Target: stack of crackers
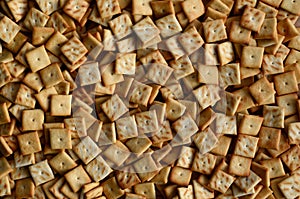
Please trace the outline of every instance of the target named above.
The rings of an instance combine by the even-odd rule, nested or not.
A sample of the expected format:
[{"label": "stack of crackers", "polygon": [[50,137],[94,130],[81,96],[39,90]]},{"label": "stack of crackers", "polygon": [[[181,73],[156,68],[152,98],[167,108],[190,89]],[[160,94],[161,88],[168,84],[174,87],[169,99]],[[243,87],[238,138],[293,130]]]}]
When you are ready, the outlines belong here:
[{"label": "stack of crackers", "polygon": [[160,198],[175,199],[240,198],[247,199],[300,198],[300,101],[299,97],[300,67],[300,0],[113,0],[0,0],[0,197],[7,199],[14,198],[48,198],[149,199]]}]

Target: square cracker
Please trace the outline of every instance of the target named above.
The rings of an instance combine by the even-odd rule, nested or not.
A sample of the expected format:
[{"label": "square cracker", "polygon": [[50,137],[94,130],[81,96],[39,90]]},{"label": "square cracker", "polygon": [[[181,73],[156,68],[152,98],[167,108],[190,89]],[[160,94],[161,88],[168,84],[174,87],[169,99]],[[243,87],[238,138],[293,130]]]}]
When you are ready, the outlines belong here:
[{"label": "square cracker", "polygon": [[183,48],[188,55],[192,54],[193,53],[201,47],[204,43],[204,42],[201,36],[198,32],[196,28],[193,26],[181,34],[178,39]]},{"label": "square cracker", "polygon": [[46,51],[44,45],[41,46],[27,52],[25,55],[28,63],[32,71],[32,72],[36,72],[44,68],[50,64],[51,64],[50,60]]},{"label": "square cracker", "polygon": [[238,131],[241,134],[251,135],[256,136],[259,132],[260,129],[263,122],[263,118],[258,116],[252,115],[245,115],[240,122],[239,128]]},{"label": "square cracker", "polygon": [[84,45],[78,38],[74,36],[69,40],[61,47],[61,51],[67,58],[70,62],[71,63],[73,64],[79,61],[88,51],[86,47]]},{"label": "square cracker", "polygon": [[105,123],[104,125],[103,123],[101,130],[98,141],[98,145],[101,146],[106,145],[110,145],[114,143],[116,143],[116,132],[115,123]]},{"label": "square cracker", "polygon": [[237,130],[236,123],[237,123],[236,118],[235,116],[228,116],[224,114],[220,113],[216,113],[216,117],[215,122],[216,127],[215,132],[218,134],[228,134],[235,135],[237,134]]},{"label": "square cracker", "polygon": [[115,70],[116,74],[122,74],[131,75],[135,74],[136,66],[136,53],[126,53],[128,54],[123,54],[116,59],[115,66]]},{"label": "square cracker", "polygon": [[246,192],[248,192],[252,189],[255,188],[256,185],[262,180],[256,173],[251,170],[250,171],[250,175],[246,177],[240,177],[236,179],[234,183],[242,190]]},{"label": "square cracker", "polygon": [[206,175],[210,175],[212,172],[215,166],[217,158],[218,157],[214,155],[209,153],[202,154],[198,152],[198,153],[195,154],[195,157],[193,161],[192,167],[192,171],[199,172]]},{"label": "square cracker", "polygon": [[5,103],[1,103],[0,106],[0,124],[5,124],[11,122],[10,116],[8,110],[7,104]]},{"label": "square cracker", "polygon": [[154,63],[149,66],[148,65],[146,70],[148,70],[145,77],[151,81],[155,83],[163,86],[164,85],[165,85],[171,75],[173,71],[174,70],[170,67],[166,65],[158,63]]},{"label": "square cracker", "polygon": [[181,6],[183,10],[189,21],[190,22],[191,22],[197,18],[201,16],[205,13],[205,9],[202,0],[186,0],[181,3]]},{"label": "square cracker", "polygon": [[23,82],[24,83],[29,87],[33,89],[38,92],[40,92],[40,91],[44,86],[41,78],[39,74],[38,73],[34,73],[30,72],[24,77]]},{"label": "square cracker", "polygon": [[179,36],[180,35],[175,35],[170,38],[169,38],[165,41],[166,47],[167,47],[169,51],[175,59],[178,59],[184,55],[185,53],[183,49],[178,40]]},{"label": "square cracker", "polygon": [[281,155],[281,159],[290,170],[291,171],[293,171],[300,167],[299,158],[300,160],[300,149],[298,145],[296,145]]},{"label": "square cracker", "polygon": [[44,114],[45,113],[41,110],[39,109],[36,109],[32,110],[24,110],[22,113],[22,127],[23,131],[24,131],[43,130]]},{"label": "square cracker", "polygon": [[261,104],[265,104],[267,99],[268,99],[274,95],[275,93],[275,91],[272,84],[268,81],[268,79],[264,76],[252,84],[250,85],[249,90],[252,96],[256,101],[257,102],[261,105]]},{"label": "square cracker", "polygon": [[160,35],[164,38],[167,38],[172,36],[182,31],[180,24],[176,18],[177,17],[173,14],[172,14],[165,16],[155,21],[155,23],[160,31]]},{"label": "square cracker", "polygon": [[235,155],[239,155],[244,157],[253,158],[254,158],[255,155],[257,150],[257,146],[258,144],[259,138],[247,135],[245,135],[239,134],[238,137],[235,147],[234,152]]},{"label": "square cracker", "polygon": [[227,64],[219,68],[219,76],[220,86],[226,87],[232,85],[237,85],[241,83],[240,67],[239,63],[230,63],[232,64]]},{"label": "square cracker", "polygon": [[101,16],[101,18],[105,18],[112,17],[114,15],[121,13],[120,4],[119,6],[119,1],[117,0],[105,1],[107,0],[101,0],[97,1],[97,7],[99,12]]},{"label": "square cracker", "polygon": [[218,139],[210,128],[209,127],[204,130],[200,132],[199,132],[193,137],[193,141],[197,147],[200,153],[203,154],[204,154],[210,151],[217,145],[218,141]]},{"label": "square cracker", "polygon": [[142,134],[153,132],[157,130],[158,130],[158,124],[156,112],[155,110],[149,110],[151,111],[140,112],[142,113],[137,113],[135,116],[135,118],[137,125],[139,133]]},{"label": "square cracker", "polygon": [[278,95],[281,95],[296,92],[298,91],[297,80],[294,71],[290,71],[282,74],[276,75],[274,78],[274,82],[276,91]]},{"label": "square cracker", "polygon": [[110,145],[102,154],[105,158],[105,160],[108,160],[118,166],[122,165],[125,161],[130,155],[130,151],[129,150],[122,142],[118,141],[115,143]]},{"label": "square cracker", "polygon": [[[220,97],[218,92],[219,88],[217,86],[213,85],[204,85],[194,90],[193,89],[193,93],[198,101],[202,109],[204,109],[210,106],[214,106],[216,102],[220,100]],[[202,97],[205,96],[204,98]]]},{"label": "square cracker", "polygon": [[128,110],[124,103],[118,95],[119,94],[116,94],[102,104],[101,107],[103,111],[111,121],[115,121],[116,120],[126,113]]},{"label": "square cracker", "polygon": [[176,167],[173,167],[169,175],[169,181],[180,186],[187,186],[189,183],[191,178],[192,172],[191,170],[175,166]]},{"label": "square cracker", "polygon": [[6,84],[11,81],[12,78],[8,68],[6,64],[1,64],[0,67],[0,75],[1,73],[0,80],[0,87],[2,87]]},{"label": "square cracker", "polygon": [[53,116],[67,116],[71,115],[71,107],[72,95],[52,95],[51,97],[50,114]]},{"label": "square cracker", "polygon": [[135,15],[152,15],[153,12],[151,7],[150,2],[153,0],[132,0],[132,14]]},{"label": "square cracker", "polygon": [[84,163],[85,164],[87,164],[93,160],[101,151],[101,150],[93,140],[88,136],[84,138],[74,147],[73,146],[73,150],[76,154]]},{"label": "square cracker", "polygon": [[180,118],[175,121],[172,125],[172,128],[176,131],[178,136],[182,139],[188,138],[195,134],[198,130],[198,126],[189,114],[185,114]]},{"label": "square cracker", "polygon": [[47,160],[45,160],[30,166],[29,165],[29,170],[32,177],[36,186],[37,186],[44,183],[49,181],[53,179],[54,179],[54,175],[49,165]]},{"label": "square cracker", "polygon": [[194,194],[193,187],[192,185],[188,185],[187,187],[181,187],[177,188],[178,194],[180,198],[193,198]]},{"label": "square cracker", "polygon": [[244,46],[246,47],[243,47],[241,59],[241,67],[259,68],[261,68],[261,66],[263,59],[264,48],[260,47],[248,46]]},{"label": "square cracker", "polygon": [[64,175],[66,180],[67,181],[74,192],[78,192],[81,188],[84,185],[91,182],[91,180],[90,178],[82,166],[83,165],[79,165],[79,166],[73,169]]},{"label": "square cracker", "polygon": [[64,119],[65,128],[71,131],[72,135],[73,138],[84,137],[87,135],[85,120],[85,118],[81,118],[78,117],[74,118],[68,118]]},{"label": "square cracker", "polygon": [[16,193],[15,197],[20,198],[29,198],[34,196],[35,188],[35,186],[31,178],[26,178],[24,179],[18,180],[15,185]]},{"label": "square cracker", "polygon": [[64,13],[65,13],[76,20],[76,21],[80,22],[81,20],[84,16],[87,10],[88,10],[89,4],[87,1],[73,0],[68,0],[64,6],[63,9]]},{"label": "square cracker", "polygon": [[185,55],[180,58],[179,59],[170,61],[170,66],[174,69],[173,74],[177,80],[178,80],[192,74],[195,71],[191,61],[187,55]]},{"label": "square cracker", "polygon": [[141,135],[141,136],[128,139],[125,144],[126,144],[130,151],[134,153],[138,156],[139,156],[143,153],[150,147],[152,143],[150,139],[146,136]]},{"label": "square cracker", "polygon": [[56,56],[59,56],[61,53],[61,46],[69,40],[64,36],[64,35],[57,31],[56,32],[52,34],[52,35],[48,40],[45,45],[46,49],[52,53]]},{"label": "square cracker", "polygon": [[123,195],[125,191],[121,189],[121,187],[119,186],[117,181],[115,177],[112,177],[108,179],[102,184],[103,188],[104,195],[108,198],[115,198],[115,199],[119,198]]},{"label": "square cracker", "polygon": [[45,26],[47,22],[50,17],[39,10],[33,7],[32,7],[27,14],[23,22],[26,28],[30,30],[30,31],[32,30],[34,26],[43,27]]},{"label": "square cracker", "polygon": [[133,24],[128,14],[123,14],[115,18],[108,22],[109,25],[111,29],[115,36],[119,39],[121,39],[127,36],[132,32],[131,28]]},{"label": "square cracker", "polygon": [[236,175],[239,176],[249,176],[250,172],[250,169],[252,160],[251,158],[247,158],[240,156],[236,155],[232,155],[232,157],[231,157],[228,170],[230,174]]},{"label": "square cracker", "polygon": [[235,179],[236,178],[228,174],[221,170],[216,170],[218,171],[215,171],[210,180],[208,184],[208,187],[214,190],[218,191],[222,193],[225,193],[229,188],[231,186]]},{"label": "square cracker", "polygon": [[57,63],[55,63],[48,66],[40,71],[40,74],[42,81],[46,88],[48,88],[56,85],[64,80],[64,78],[59,66]]},{"label": "square cracker", "polygon": [[71,132],[67,129],[49,129],[50,137],[50,145],[52,149],[70,149],[72,148],[71,141]]},{"label": "square cracker", "polygon": [[185,146],[183,146],[179,155],[176,165],[177,166],[189,169],[190,168],[191,168],[196,150],[193,148]]},{"label": "square cracker", "polygon": [[1,32],[1,40],[2,40],[7,43],[9,43],[15,38],[17,34],[20,30],[21,28],[9,18],[5,16],[0,20],[0,27],[2,31]]},{"label": "square cracker", "polygon": [[[200,83],[213,84],[219,84],[219,83],[218,67],[214,66],[202,65],[200,64],[198,67],[198,80]],[[177,71],[173,72],[176,73],[176,72]]]},{"label": "square cracker", "polygon": [[133,28],[134,31],[142,43],[145,44],[150,41],[158,35],[159,35],[160,31],[159,30],[153,22],[149,16],[146,17],[134,25]]},{"label": "square cracker", "polygon": [[239,21],[232,21],[230,27],[229,40],[232,42],[240,44],[248,44],[250,40],[251,36],[251,31],[247,29],[240,26]]},{"label": "square cracker", "polygon": [[51,167],[52,168],[61,175],[65,174],[65,173],[74,168],[78,165],[77,164],[65,151],[63,151],[59,153],[51,159],[50,158],[49,163]]},{"label": "square cracker", "polygon": [[152,88],[151,86],[141,83],[135,80],[134,80],[132,84],[132,87],[129,92],[129,101],[135,103],[140,104],[146,106],[147,106],[150,96],[151,96]]},{"label": "square cracker", "polygon": [[229,63],[233,61],[235,57],[233,46],[231,42],[229,41],[225,41],[227,42],[224,42],[220,44],[219,43],[217,47],[218,55],[220,63],[221,66]]},{"label": "square cracker", "polygon": [[[33,95],[35,93],[33,89],[30,88],[23,84],[19,84],[21,85],[18,87],[12,88],[12,92],[13,91],[18,88],[18,90],[17,94],[15,98],[15,103],[21,105],[31,108],[34,108],[35,106],[36,100]],[[11,86],[13,86],[12,84]]]},{"label": "square cracker", "polygon": [[264,74],[268,75],[271,74],[276,74],[284,72],[283,60],[279,57],[273,55],[267,54],[266,53],[263,57],[262,67]]},{"label": "square cracker", "polygon": [[152,9],[153,13],[156,19],[157,19],[161,18],[170,14],[175,14],[173,3],[170,1],[152,1],[150,2]]},{"label": "square cracker", "polygon": [[98,182],[102,180],[112,172],[112,170],[110,167],[103,158],[102,158],[101,155],[98,156],[88,164],[85,167],[85,168],[87,172],[95,182]]},{"label": "square cracker", "polygon": [[127,139],[129,138],[136,137],[138,134],[137,123],[136,125],[135,116],[134,115],[130,116],[121,118],[116,121],[116,127],[118,135],[118,139],[121,140]]},{"label": "square cracker", "polygon": [[209,21],[203,23],[203,29],[206,42],[210,43],[211,42],[221,41],[222,40],[227,39],[227,36],[224,23],[223,20],[219,19],[215,20]]},{"label": "square cracker", "polygon": [[259,32],[264,20],[266,14],[262,11],[258,9],[253,8],[249,6],[245,6],[247,7],[245,8],[242,16],[241,19],[240,23],[242,27],[246,28],[252,31]]},{"label": "square cracker", "polygon": [[42,149],[39,137],[38,138],[38,133],[36,131],[32,132],[23,134],[19,134],[17,137],[17,138],[22,155],[27,155],[29,154],[38,152],[42,150]]},{"label": "square cracker", "polygon": [[6,176],[1,178],[0,183],[0,196],[2,197],[6,195],[11,195],[11,188],[9,180],[10,180],[9,176],[8,175]]},{"label": "square cracker", "polygon": [[271,39],[277,41],[278,37],[277,30],[277,22],[276,18],[267,18],[265,19],[264,19],[263,23],[259,32],[255,34],[254,38],[257,39]]},{"label": "square cracker", "polygon": [[300,195],[299,193],[300,192],[295,190],[299,190],[300,186],[299,178],[300,176],[299,174],[294,174],[289,177],[278,183],[278,186],[282,193],[286,198],[295,198]]},{"label": "square cracker", "polygon": [[261,164],[269,169],[270,179],[284,176],[285,174],[284,168],[282,162],[280,158],[275,158],[267,160],[263,160],[262,159]]},{"label": "square cracker", "polygon": [[42,0],[37,0],[37,3],[42,11],[47,15],[49,15],[58,9],[59,5],[59,0],[50,0],[49,2],[45,2]]},{"label": "square cracker", "polygon": [[293,122],[295,123],[290,123],[288,126],[288,133],[289,143],[292,144],[300,144],[300,133],[299,135],[300,129],[300,123],[298,122]]},{"label": "square cracker", "polygon": [[299,16],[300,14],[300,3],[299,5],[300,1],[298,0],[283,0],[281,4],[280,3],[280,7],[287,11],[291,13]]},{"label": "square cracker", "polygon": [[284,128],[284,109],[283,107],[275,106],[269,106],[265,105],[263,108],[263,116],[264,118],[263,125],[269,127],[280,128]]}]

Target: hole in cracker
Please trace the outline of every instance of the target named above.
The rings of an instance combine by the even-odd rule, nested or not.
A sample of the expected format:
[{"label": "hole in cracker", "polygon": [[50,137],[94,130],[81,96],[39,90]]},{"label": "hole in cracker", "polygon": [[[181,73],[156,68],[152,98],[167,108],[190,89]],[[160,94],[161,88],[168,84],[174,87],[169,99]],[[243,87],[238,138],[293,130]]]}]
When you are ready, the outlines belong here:
[{"label": "hole in cracker", "polygon": [[241,167],[243,165],[240,163],[237,165]]},{"label": "hole in cracker", "polygon": [[32,143],[29,141],[26,143],[29,145]]},{"label": "hole in cracker", "polygon": [[76,9],[80,9],[79,8],[78,4],[77,6],[75,6]]}]

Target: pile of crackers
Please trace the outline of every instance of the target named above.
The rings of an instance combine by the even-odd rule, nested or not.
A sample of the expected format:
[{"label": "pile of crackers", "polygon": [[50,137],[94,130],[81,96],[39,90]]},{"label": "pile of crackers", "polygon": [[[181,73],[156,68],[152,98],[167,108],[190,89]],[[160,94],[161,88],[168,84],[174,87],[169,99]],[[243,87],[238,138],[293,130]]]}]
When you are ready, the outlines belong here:
[{"label": "pile of crackers", "polygon": [[7,199],[14,198],[50,198],[147,199],[162,198],[175,199],[240,198],[247,199],[300,198],[300,102],[299,98],[300,64],[300,0],[34,0],[0,0],[0,197]]}]

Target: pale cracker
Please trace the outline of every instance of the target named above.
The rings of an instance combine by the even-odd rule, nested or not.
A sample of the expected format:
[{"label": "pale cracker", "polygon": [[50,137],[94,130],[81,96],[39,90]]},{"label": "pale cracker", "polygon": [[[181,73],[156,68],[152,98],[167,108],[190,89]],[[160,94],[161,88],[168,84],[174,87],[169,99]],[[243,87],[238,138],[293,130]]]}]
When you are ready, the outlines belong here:
[{"label": "pale cracker", "polygon": [[293,171],[300,167],[299,161],[298,161],[300,157],[300,150],[298,145],[296,145],[281,155],[281,159],[289,169],[291,171]]},{"label": "pale cracker", "polygon": [[176,131],[178,136],[183,139],[183,138],[187,138],[192,136],[193,135],[198,131],[198,127],[195,122],[191,117],[189,114],[186,114],[177,120],[172,124],[172,128]]},{"label": "pale cracker", "polygon": [[203,154],[204,154],[210,151],[215,147],[218,142],[218,138],[217,138],[209,127],[204,130],[194,135],[196,136],[193,137],[193,141],[198,148],[200,153]]},{"label": "pale cracker", "polygon": [[50,137],[50,145],[52,149],[70,149],[72,148],[71,141],[71,132],[69,130],[65,129],[49,129]]},{"label": "pale cracker", "polygon": [[194,198],[194,194],[193,187],[192,185],[188,185],[187,187],[183,187],[177,188],[179,197],[182,198],[190,199]]},{"label": "pale cracker", "polygon": [[116,120],[126,113],[128,110],[123,102],[117,94],[115,94],[108,100],[101,105],[101,107],[102,109],[112,122]]},{"label": "pale cracker", "polygon": [[91,63],[85,64],[80,67],[78,71],[78,73],[80,80],[80,85],[83,86],[89,85],[97,83],[101,81],[101,77],[99,69],[98,64],[97,62],[93,62]]},{"label": "pale cracker", "polygon": [[290,123],[288,126],[288,134],[289,142],[292,144],[299,144],[300,142],[300,136],[298,132],[300,131],[300,127],[299,122],[293,122],[295,123]]},{"label": "pale cracker", "polygon": [[265,13],[262,11],[261,11],[258,9],[253,8],[249,6],[246,6],[244,10],[243,15],[242,15],[240,23],[242,27],[246,28],[252,31],[259,32],[263,23],[265,17]]},{"label": "pale cracker", "polygon": [[98,156],[92,161],[88,164],[87,164],[85,168],[87,172],[95,182],[101,181],[102,180],[112,172],[112,170],[106,162],[101,156]]},{"label": "pale cracker", "polygon": [[88,136],[84,138],[83,138],[80,143],[75,146],[73,150],[82,161],[86,164],[87,164],[95,158],[101,151],[101,150],[92,139]]},{"label": "pale cracker", "polygon": [[71,104],[72,96],[70,95],[52,95],[51,97],[50,114],[53,116],[66,116],[71,115]]},{"label": "pale cracker", "polygon": [[172,60],[170,63],[170,66],[174,69],[173,73],[176,79],[178,80],[187,76],[193,73],[194,72],[194,68],[191,62],[191,61],[188,56],[185,55],[180,58],[176,60]]},{"label": "pale cracker", "polygon": [[224,42],[218,45],[217,49],[218,51],[218,55],[220,63],[220,65],[224,65],[229,63],[233,61],[235,57],[233,46],[231,42],[229,41],[225,41],[227,42]]},{"label": "pale cracker", "polygon": [[245,157],[254,158],[256,152],[259,139],[260,138],[252,137],[254,136],[243,135],[239,134],[235,147],[234,154],[239,155]]},{"label": "pale cracker", "polygon": [[1,32],[1,40],[2,40],[7,43],[10,43],[14,38],[20,30],[21,28],[9,18],[5,16],[0,20],[0,27],[2,31]]},{"label": "pale cracker", "polygon": [[241,83],[240,69],[240,65],[237,63],[233,63],[231,64],[227,64],[219,68],[219,76],[220,86],[222,86],[226,87],[232,85],[236,85]]},{"label": "pale cracker", "polygon": [[7,6],[12,14],[16,22],[20,21],[24,16],[25,18],[27,11],[28,13],[28,2],[24,0],[12,0],[14,1],[7,2]]},{"label": "pale cracker", "polygon": [[102,18],[106,18],[111,17],[114,15],[121,13],[121,10],[119,5],[119,1],[117,0],[113,0],[108,2],[104,0],[99,0],[101,1],[97,1],[97,7],[100,14]]},{"label": "pale cracker", "polygon": [[116,178],[120,187],[123,189],[129,188],[141,182],[137,174],[135,173],[130,172],[132,171],[126,172],[128,171],[118,171],[116,174]]},{"label": "pale cracker", "polygon": [[131,75],[135,74],[136,62],[136,53],[130,53],[126,54],[123,54],[119,57],[116,59],[115,68],[115,72],[118,74],[124,74]]},{"label": "pale cracker", "polygon": [[214,20],[206,22],[203,23],[204,34],[206,42],[210,43],[211,42],[221,41],[222,40],[227,39],[227,36],[224,24],[222,20],[220,19],[216,20]]},{"label": "pale cracker", "polygon": [[[202,109],[204,109],[210,106],[213,106],[216,102],[220,100],[220,97],[218,93],[219,88],[217,86],[211,85],[204,85],[200,87],[194,90],[193,89],[193,93],[198,101]],[[203,96],[206,96],[206,98],[201,97]]]},{"label": "pale cracker", "polygon": [[37,186],[44,183],[49,181],[55,178],[50,167],[47,160],[45,160],[30,166],[29,167],[30,173],[33,179],[36,186]]},{"label": "pale cracker", "polygon": [[121,39],[127,36],[132,32],[131,28],[133,24],[128,14],[123,14],[108,22],[110,27],[111,27],[112,31],[117,38],[120,39]]},{"label": "pale cracker", "polygon": [[133,0],[132,3],[132,14],[135,15],[152,15],[153,12],[150,4],[151,0]]},{"label": "pale cracker", "polygon": [[88,51],[84,45],[82,43],[77,37],[73,37],[68,41],[61,47],[61,52],[67,57],[69,61],[73,64],[80,60]]},{"label": "pale cracker", "polygon": [[170,53],[172,54],[175,59],[178,59],[184,55],[185,53],[183,49],[179,43],[178,39],[179,37],[179,35],[175,35],[165,41],[165,43],[167,47],[168,48]]},{"label": "pale cracker", "polygon": [[101,67],[100,69],[102,80],[105,86],[107,86],[118,83],[124,81],[124,78],[122,74],[117,74],[115,73],[115,69],[114,64],[110,64],[106,66],[102,71]]},{"label": "pale cracker", "polygon": [[152,89],[152,87],[134,80],[132,84],[132,89],[133,90],[129,91],[129,101],[135,103],[140,104],[146,106],[151,95]]},{"label": "pale cracker", "polygon": [[117,135],[116,137],[116,132],[115,123],[105,123],[104,125],[103,123],[100,134],[98,141],[98,145],[101,146],[106,145],[110,145],[114,143],[116,143]]},{"label": "pale cracker", "polygon": [[268,81],[266,77],[262,77],[257,81],[252,84],[249,88],[249,90],[252,96],[256,101],[257,102],[261,105],[266,103],[266,99],[268,99],[274,95],[275,93],[275,91],[272,84]]},{"label": "pale cracker", "polygon": [[109,146],[102,154],[105,158],[105,160],[108,160],[112,162],[116,165],[119,166],[123,164],[128,157],[129,157],[130,153],[129,149],[123,144],[119,141],[117,141],[117,142]]},{"label": "pale cracker", "polygon": [[197,31],[195,27],[192,27],[190,28],[180,35],[178,39],[180,43],[188,55],[192,54],[193,53],[201,47],[204,43],[204,42],[201,36]]},{"label": "pale cracker", "polygon": [[12,78],[10,73],[6,65],[5,64],[1,64],[0,67],[0,75],[1,73],[0,80],[0,87],[4,86],[6,84],[10,81],[11,81],[11,77]]},{"label": "pale cracker", "polygon": [[189,169],[190,168],[191,168],[196,150],[190,147],[184,146],[183,146],[181,150],[180,154],[178,158],[176,166],[177,166]]},{"label": "pale cracker", "polygon": [[198,172],[203,174],[210,175],[212,172],[215,166],[217,158],[216,156],[209,153],[202,154],[198,152],[198,153],[195,154],[195,157],[193,161],[192,167],[192,171]]},{"label": "pale cracker", "polygon": [[263,109],[263,115],[264,119],[263,124],[265,126],[279,128],[283,128],[284,126],[284,108],[277,106],[269,106],[265,105]]},{"label": "pale cracker", "polygon": [[180,32],[182,29],[178,21],[175,16],[176,15],[171,14],[166,16],[165,16],[155,21],[155,23],[160,31],[160,35],[164,38],[166,38],[174,35]]},{"label": "pale cracker", "polygon": [[157,28],[153,22],[150,17],[146,17],[134,25],[133,28],[134,31],[143,44],[147,43],[160,33],[159,29]]},{"label": "pale cracker", "polygon": [[208,187],[212,188],[214,190],[218,191],[222,193],[225,193],[229,188],[234,181],[235,179],[236,178],[228,174],[221,170],[216,170],[209,182]]}]

